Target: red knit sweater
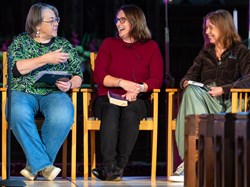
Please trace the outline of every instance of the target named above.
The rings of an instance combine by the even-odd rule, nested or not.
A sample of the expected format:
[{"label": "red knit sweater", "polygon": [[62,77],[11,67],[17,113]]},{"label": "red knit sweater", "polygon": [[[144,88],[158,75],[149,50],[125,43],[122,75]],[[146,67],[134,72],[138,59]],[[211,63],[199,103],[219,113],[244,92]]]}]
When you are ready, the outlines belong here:
[{"label": "red knit sweater", "polygon": [[145,82],[148,86],[148,91],[152,91],[152,89],[161,87],[163,79],[163,62],[161,54],[158,45],[155,41],[151,40],[147,42],[143,43],[138,42],[131,44],[125,43],[122,39],[118,38],[108,38],[103,41],[98,53],[95,66],[94,75],[94,80],[98,86],[98,95],[107,95],[107,91],[110,90],[113,92],[120,94],[124,94],[126,91],[119,87],[113,88],[103,86],[103,81],[106,75],[110,75],[115,77],[124,79],[139,83],[140,82]]}]

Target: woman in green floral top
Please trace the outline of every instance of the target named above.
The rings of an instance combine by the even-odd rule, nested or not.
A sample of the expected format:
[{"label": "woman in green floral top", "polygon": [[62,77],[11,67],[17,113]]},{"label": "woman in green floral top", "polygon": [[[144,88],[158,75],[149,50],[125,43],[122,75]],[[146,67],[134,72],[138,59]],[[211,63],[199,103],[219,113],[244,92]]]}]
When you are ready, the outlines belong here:
[{"label": "woman in green floral top", "polygon": [[[60,148],[68,134],[73,123],[74,109],[70,98],[67,92],[74,88],[80,87],[82,82],[82,76],[81,64],[75,48],[66,39],[57,36],[58,27],[60,19],[57,9],[50,5],[42,3],[36,3],[30,9],[26,21],[26,32],[19,35],[14,39],[8,50],[8,56],[12,65],[11,88],[12,86],[11,99],[11,126],[15,136],[22,147],[27,159],[26,167],[20,173],[28,179],[33,180],[36,178],[38,172],[48,180],[53,180],[60,173],[61,169],[52,165]],[[48,85],[44,83],[40,83],[36,82],[36,77],[39,72],[44,71],[66,71],[73,76],[69,81],[58,81],[53,85]],[[40,137],[34,119],[35,115],[40,111],[44,115],[45,119],[41,131]]]}]

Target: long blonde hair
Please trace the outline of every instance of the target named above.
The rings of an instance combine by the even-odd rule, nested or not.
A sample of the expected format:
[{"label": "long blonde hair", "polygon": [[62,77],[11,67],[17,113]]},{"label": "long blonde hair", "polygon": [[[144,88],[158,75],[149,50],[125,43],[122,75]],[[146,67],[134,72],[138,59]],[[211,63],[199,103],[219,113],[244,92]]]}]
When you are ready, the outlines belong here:
[{"label": "long blonde hair", "polygon": [[226,10],[221,9],[208,13],[203,19],[203,28],[204,46],[207,47],[211,44],[208,37],[206,33],[206,21],[208,20],[220,30],[220,42],[223,46],[223,47],[227,49],[231,47],[233,44],[240,43],[241,41],[241,39],[236,30],[233,20],[232,15]]}]

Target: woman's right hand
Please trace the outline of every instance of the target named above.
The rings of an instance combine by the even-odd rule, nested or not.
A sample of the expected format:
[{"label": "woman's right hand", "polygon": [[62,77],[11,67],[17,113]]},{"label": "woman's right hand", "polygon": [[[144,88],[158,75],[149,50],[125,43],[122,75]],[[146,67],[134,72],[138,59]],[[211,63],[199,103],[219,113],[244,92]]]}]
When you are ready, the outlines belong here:
[{"label": "woman's right hand", "polygon": [[141,91],[141,87],[140,84],[130,81],[122,79],[119,83],[120,88],[121,87],[128,92],[130,92],[137,93],[137,94]]},{"label": "woman's right hand", "polygon": [[67,61],[70,55],[67,53],[62,52],[62,48],[61,47],[60,49],[50,52],[42,56],[45,58],[46,58],[47,62],[50,64],[59,64]]},{"label": "woman's right hand", "polygon": [[130,102],[138,100],[137,99],[137,97],[138,93],[130,92],[125,93],[124,95],[122,95],[125,99],[126,97],[126,100],[130,101]]},{"label": "woman's right hand", "polygon": [[222,96],[220,95],[224,94],[223,88],[221,87],[210,87],[210,91],[208,92],[211,96],[215,97]]}]

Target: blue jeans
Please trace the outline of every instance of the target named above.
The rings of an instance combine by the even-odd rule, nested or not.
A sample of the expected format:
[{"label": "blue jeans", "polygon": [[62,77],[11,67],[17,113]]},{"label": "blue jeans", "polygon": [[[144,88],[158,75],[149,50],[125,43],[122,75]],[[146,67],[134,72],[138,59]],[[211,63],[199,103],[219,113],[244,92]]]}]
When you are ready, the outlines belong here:
[{"label": "blue jeans", "polygon": [[[36,95],[18,91],[11,91],[11,122],[10,126],[17,140],[21,146],[25,154],[27,161],[27,163],[30,167],[31,173],[35,175],[38,172],[50,165],[53,165],[57,154],[60,148],[68,134],[73,123],[74,117],[74,110],[73,105],[70,98],[66,93],[60,92],[53,92],[47,95]],[[40,135],[36,125],[34,120],[35,116],[39,110],[44,116],[44,121],[41,130]]]}]

